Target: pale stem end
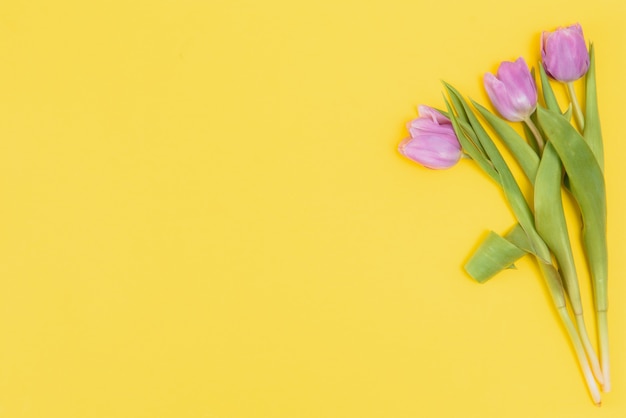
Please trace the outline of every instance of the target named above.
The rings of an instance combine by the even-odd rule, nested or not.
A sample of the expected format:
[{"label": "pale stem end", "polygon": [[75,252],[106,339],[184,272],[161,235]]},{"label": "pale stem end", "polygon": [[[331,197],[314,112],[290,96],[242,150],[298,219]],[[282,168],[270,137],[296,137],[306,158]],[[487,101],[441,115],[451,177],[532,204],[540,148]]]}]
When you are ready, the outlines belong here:
[{"label": "pale stem end", "polygon": [[598,330],[600,350],[600,356],[602,367],[604,381],[603,386],[603,391],[608,393],[611,389],[609,359],[609,347],[608,330],[607,311],[600,311],[595,314],[597,314]]},{"label": "pale stem end", "polygon": [[603,374],[598,357],[589,338],[584,319],[582,313],[578,314],[575,314],[576,323],[580,337],[582,342],[590,364],[593,374],[598,382],[604,389],[604,378]]},{"label": "pale stem end", "polygon": [[593,401],[597,406],[601,406],[601,397],[599,388],[591,370],[583,345],[576,329],[571,319],[566,307],[559,307],[558,310],[560,316],[569,336],[575,350],[578,362],[585,379],[586,384]]}]

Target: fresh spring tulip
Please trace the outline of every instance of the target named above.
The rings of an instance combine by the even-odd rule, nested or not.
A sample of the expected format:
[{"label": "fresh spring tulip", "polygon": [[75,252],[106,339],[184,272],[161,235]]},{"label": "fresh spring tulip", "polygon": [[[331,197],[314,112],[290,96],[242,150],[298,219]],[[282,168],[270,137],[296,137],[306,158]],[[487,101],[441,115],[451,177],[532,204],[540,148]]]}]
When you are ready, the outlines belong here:
[{"label": "fresh spring tulip", "polygon": [[408,123],[407,127],[410,133],[410,137],[404,140],[399,146],[399,152],[405,156],[428,168],[435,169],[446,169],[452,167],[458,162],[462,155],[461,147],[456,136],[450,120],[434,109],[420,104],[418,108],[420,116]]},{"label": "fresh spring tulip", "polygon": [[484,84],[489,97],[494,106],[503,117],[508,120],[514,122],[519,122],[527,120],[534,111],[537,104],[537,90],[535,82],[525,61],[520,57],[514,62],[502,62],[499,67],[495,76],[490,73],[485,74],[484,80]]},{"label": "fresh spring tulip", "polygon": [[581,25],[577,23],[568,27],[560,28],[552,32],[543,32],[541,38],[541,51],[542,61],[547,74],[556,80],[563,82],[571,82],[579,79],[587,72],[590,63],[590,59],[583,33]]}]

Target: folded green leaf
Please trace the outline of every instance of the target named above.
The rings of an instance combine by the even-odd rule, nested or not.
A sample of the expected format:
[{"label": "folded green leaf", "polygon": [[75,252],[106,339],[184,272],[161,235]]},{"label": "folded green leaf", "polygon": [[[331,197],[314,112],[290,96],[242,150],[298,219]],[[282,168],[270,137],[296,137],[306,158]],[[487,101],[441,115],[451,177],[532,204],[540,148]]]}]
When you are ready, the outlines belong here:
[{"label": "folded green leaf", "polygon": [[501,271],[512,267],[517,260],[526,254],[526,251],[518,247],[506,239],[491,230],[488,235],[472,255],[464,267],[466,271],[472,278],[480,283],[484,283]]},{"label": "folded green leaf", "polygon": [[532,253],[532,248],[529,240],[527,235],[523,229],[519,224],[516,224],[505,236],[506,239],[516,246],[523,250],[527,253]]},{"label": "folded green leaf", "polygon": [[606,233],[606,208],[605,185],[603,175],[599,165],[590,147],[584,139],[568,121],[559,113],[546,109],[538,108],[538,119],[544,133],[557,152],[569,177],[570,188],[580,208],[583,221],[583,241],[593,282],[596,309],[602,311],[607,309],[607,273],[608,263]]},{"label": "folded green leaf", "polygon": [[544,150],[537,174],[534,191],[535,223],[537,229],[554,255],[562,272],[562,277],[571,302],[573,311],[578,315],[582,314],[582,305],[577,275],[569,237],[562,199],[561,179],[563,174],[560,159],[552,143],[548,142]]}]

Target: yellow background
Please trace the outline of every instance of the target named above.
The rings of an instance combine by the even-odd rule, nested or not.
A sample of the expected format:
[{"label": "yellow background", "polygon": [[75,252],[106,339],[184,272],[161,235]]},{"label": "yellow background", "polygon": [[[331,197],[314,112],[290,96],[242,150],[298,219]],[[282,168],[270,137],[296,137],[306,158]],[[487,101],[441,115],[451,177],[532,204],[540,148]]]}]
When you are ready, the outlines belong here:
[{"label": "yellow background", "polygon": [[[622,0],[568,1],[354,1],[208,0],[10,1],[0,3],[0,418],[166,418],[626,417],[626,270],[624,266],[626,227],[624,112],[626,53],[626,4]],[[441,78],[484,103],[481,76],[502,61],[521,57],[536,63],[540,31],[578,21],[597,48],[598,78],[608,175],[612,370],[614,388],[600,409],[592,406],[574,358],[533,262],[527,259],[484,286],[473,283],[461,269],[467,255],[488,229],[504,232],[514,220],[495,186],[468,161],[444,172],[429,171],[400,157],[395,150],[418,103],[442,106]]]}]

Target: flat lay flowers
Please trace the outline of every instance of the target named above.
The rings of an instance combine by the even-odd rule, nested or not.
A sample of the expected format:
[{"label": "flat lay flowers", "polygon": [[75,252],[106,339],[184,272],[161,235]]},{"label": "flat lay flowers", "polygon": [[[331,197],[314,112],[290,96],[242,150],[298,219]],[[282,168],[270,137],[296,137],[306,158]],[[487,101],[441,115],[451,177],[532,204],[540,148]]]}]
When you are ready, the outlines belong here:
[{"label": "flat lay flowers", "polygon": [[[517,222],[503,233],[490,232],[470,255],[464,267],[467,274],[479,283],[484,283],[528,254],[536,261],[556,313],[565,331],[592,402],[601,406],[602,394],[611,390],[608,327],[608,259],[603,145],[597,101],[594,46],[587,43],[580,23],[542,32],[539,48],[542,61],[531,67],[522,57],[501,63],[495,74],[487,72],[483,77],[484,87],[494,111],[479,103],[467,98],[450,84],[444,82],[445,109],[437,109],[424,105],[418,107],[419,117],[408,123],[409,137],[399,144],[399,153],[429,169],[450,169],[464,157],[474,163],[500,188]],[[569,236],[567,225],[573,221],[567,217],[563,208],[563,194],[569,194],[574,198],[583,227],[581,243]],[[591,281],[594,312],[584,312],[579,278],[588,276]],[[576,270],[573,247],[577,245],[583,248],[588,275]],[[511,167],[514,162],[531,186],[531,192],[524,192]],[[558,87],[567,91],[568,102],[560,103],[555,92]],[[595,322],[595,335],[586,329],[590,320]],[[584,98],[577,97],[577,82],[584,92]],[[510,153],[505,157],[498,147],[506,147]]]}]

